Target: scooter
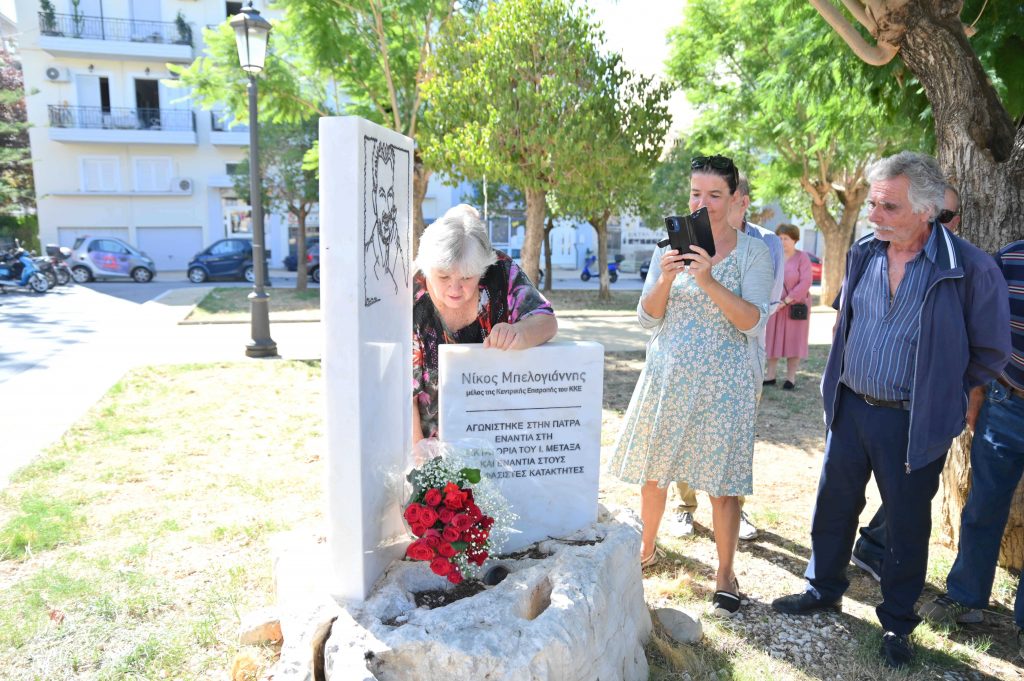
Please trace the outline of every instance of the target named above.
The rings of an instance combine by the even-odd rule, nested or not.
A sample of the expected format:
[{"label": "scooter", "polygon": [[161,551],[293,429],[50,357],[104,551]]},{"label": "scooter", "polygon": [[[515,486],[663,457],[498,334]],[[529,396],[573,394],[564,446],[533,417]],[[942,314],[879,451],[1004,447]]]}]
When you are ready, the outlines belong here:
[{"label": "scooter", "polygon": [[16,243],[15,249],[0,255],[0,291],[6,292],[6,288],[19,288],[26,287],[34,293],[45,293],[50,287],[46,277],[37,269],[32,257]]},{"label": "scooter", "polygon": [[[585,282],[598,275],[597,271],[591,272],[590,267],[596,265],[597,255],[592,255],[585,259],[584,267],[580,276],[581,280]],[[619,265],[625,258],[622,254],[617,254],[613,262],[609,262],[607,266],[609,275],[609,281],[613,283],[617,282]]]},{"label": "scooter", "polygon": [[48,244],[46,247],[46,252],[55,273],[58,285],[70,285],[73,280],[71,271],[66,261],[71,257],[72,253],[71,249],[65,246],[59,246],[55,244]]}]

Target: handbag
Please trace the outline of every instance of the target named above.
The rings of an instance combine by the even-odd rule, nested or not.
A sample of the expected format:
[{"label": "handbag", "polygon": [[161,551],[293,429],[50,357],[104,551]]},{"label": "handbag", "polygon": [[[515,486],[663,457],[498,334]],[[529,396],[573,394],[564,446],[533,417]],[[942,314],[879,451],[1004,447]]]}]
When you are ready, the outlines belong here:
[{"label": "handbag", "polygon": [[808,320],[808,306],[804,303],[792,303],[788,306],[789,316],[790,320]]}]

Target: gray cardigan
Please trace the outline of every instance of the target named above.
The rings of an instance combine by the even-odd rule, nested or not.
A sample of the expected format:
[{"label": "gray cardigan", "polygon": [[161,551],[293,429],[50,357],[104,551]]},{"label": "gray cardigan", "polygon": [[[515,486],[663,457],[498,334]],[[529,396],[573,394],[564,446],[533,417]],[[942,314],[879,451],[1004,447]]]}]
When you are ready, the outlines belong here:
[{"label": "gray cardigan", "polygon": [[[738,232],[738,239],[734,254],[738,261],[741,274],[740,296],[759,309],[759,320],[751,329],[739,329],[747,336],[748,355],[756,384],[759,390],[764,374],[763,370],[765,350],[760,338],[769,316],[769,307],[774,278],[773,264],[769,250],[763,241]],[[643,301],[655,284],[660,274],[660,259],[670,247],[656,247],[651,258],[650,269],[637,307],[638,321],[644,329],[653,329],[648,348],[660,332],[664,318],[651,316],[643,307]]]}]

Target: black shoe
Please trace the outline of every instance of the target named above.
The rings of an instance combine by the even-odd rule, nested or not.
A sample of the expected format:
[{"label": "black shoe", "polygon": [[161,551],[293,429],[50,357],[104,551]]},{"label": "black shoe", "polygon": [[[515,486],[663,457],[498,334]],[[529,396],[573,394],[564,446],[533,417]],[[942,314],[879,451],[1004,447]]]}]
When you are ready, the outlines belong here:
[{"label": "black shoe", "polygon": [[858,547],[856,544],[851,558],[851,562],[871,576],[875,581],[880,583],[880,576],[882,569],[882,561],[864,552],[858,552]]},{"label": "black shoe", "polygon": [[784,390],[793,390],[795,389],[795,385],[792,381],[786,380],[783,385],[782,388]]},{"label": "black shoe", "polygon": [[894,669],[902,669],[908,666],[912,662],[913,656],[913,648],[907,635],[899,635],[893,632],[885,632],[882,641],[880,652],[883,659],[883,663],[887,666]]},{"label": "black shoe", "polygon": [[775,385],[777,381],[776,379],[771,379],[767,380],[763,380],[763,384],[764,386],[771,385]]},{"label": "black shoe", "polygon": [[841,600],[833,602],[826,602],[821,599],[812,591],[808,590],[799,594],[793,594],[775,599],[772,603],[773,610],[782,614],[797,615],[808,615],[820,611],[830,610],[841,613]]}]

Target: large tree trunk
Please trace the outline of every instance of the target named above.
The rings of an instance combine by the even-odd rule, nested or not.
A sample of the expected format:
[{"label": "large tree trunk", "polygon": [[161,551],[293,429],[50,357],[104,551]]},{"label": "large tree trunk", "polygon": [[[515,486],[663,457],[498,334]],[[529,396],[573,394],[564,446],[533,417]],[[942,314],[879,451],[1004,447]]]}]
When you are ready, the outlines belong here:
[{"label": "large tree trunk", "polygon": [[414,160],[413,183],[413,215],[412,248],[409,258],[414,258],[418,252],[419,239],[425,227],[422,206],[432,172],[423,163],[417,151]]},{"label": "large tree trunk", "polygon": [[599,275],[599,300],[606,301],[611,301],[609,273],[608,268],[607,239],[607,224],[610,213],[606,211],[600,215],[592,218],[588,221],[596,231],[598,239],[597,252],[598,250],[597,264]]},{"label": "large tree trunk", "polygon": [[[902,59],[924,87],[933,110],[939,159],[950,180],[958,186],[962,199],[961,235],[989,252],[1010,241],[1024,238],[1024,126],[1017,131],[965,36],[958,14],[962,3],[955,0],[919,0],[882,18],[880,39],[899,46]],[[954,544],[959,528],[959,511],[963,506],[969,486],[969,443],[963,437],[950,450],[944,480],[944,511],[947,533]],[[1003,542],[1000,563],[1008,567],[1022,567],[1024,556],[1024,491],[1018,486]]]},{"label": "large tree trunk", "polygon": [[544,233],[545,267],[545,275],[543,283],[543,291],[550,293],[552,289],[553,275],[551,245],[551,233],[554,227],[553,222],[553,216],[549,214],[547,217]]},{"label": "large tree trunk", "polygon": [[296,286],[296,290],[306,290],[308,278],[307,258],[306,220],[308,208],[304,205],[298,208],[296,215],[298,224],[296,240],[297,273]]},{"label": "large tree trunk", "polygon": [[546,191],[539,189],[526,189],[526,231],[520,259],[524,270],[532,282],[538,282],[540,250],[544,235],[544,227],[546,211]]},{"label": "large tree trunk", "polygon": [[856,217],[854,213],[851,220],[843,219],[837,223],[824,201],[812,200],[812,215],[816,225],[823,235],[825,240],[821,301],[821,304],[831,305],[840,290],[845,270],[845,259],[851,243]]}]

